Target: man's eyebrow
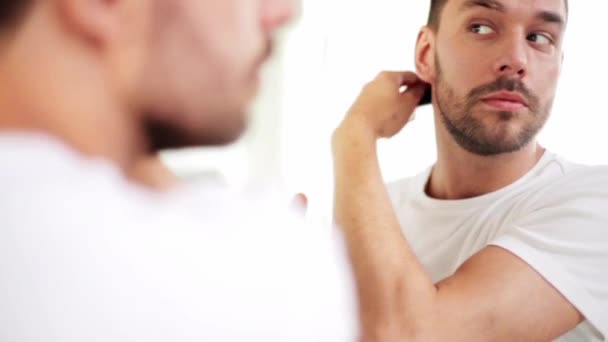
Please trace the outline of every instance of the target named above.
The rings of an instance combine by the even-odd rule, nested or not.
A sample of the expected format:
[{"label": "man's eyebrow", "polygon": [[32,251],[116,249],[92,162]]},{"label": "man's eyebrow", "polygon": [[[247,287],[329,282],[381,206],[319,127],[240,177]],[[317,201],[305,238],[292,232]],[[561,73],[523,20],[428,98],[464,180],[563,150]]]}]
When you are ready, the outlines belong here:
[{"label": "man's eyebrow", "polygon": [[461,7],[461,11],[463,11],[478,7],[483,7],[487,9],[503,12],[505,11],[504,5],[500,2],[496,0],[468,0],[463,3]]},{"label": "man's eyebrow", "polygon": [[[500,12],[506,12],[505,6],[501,2],[497,0],[466,0],[462,5],[460,9],[462,11],[464,11],[480,7]],[[555,12],[543,10],[544,11],[540,11],[536,14],[536,18],[542,21],[549,23],[556,24],[561,27],[565,26],[565,20],[563,16]]]},{"label": "man's eyebrow", "polygon": [[537,13],[536,18],[548,23],[556,24],[561,27],[565,26],[565,19],[559,14],[555,12],[549,11],[541,11]]},{"label": "man's eyebrow", "polygon": [[[501,2],[497,0],[466,0],[460,8],[460,12],[480,7],[500,12],[506,12],[505,6]],[[555,12],[549,11],[540,11],[536,14],[536,18],[541,20],[547,23],[553,24],[557,24],[558,26],[562,27],[567,23],[563,16]]]}]

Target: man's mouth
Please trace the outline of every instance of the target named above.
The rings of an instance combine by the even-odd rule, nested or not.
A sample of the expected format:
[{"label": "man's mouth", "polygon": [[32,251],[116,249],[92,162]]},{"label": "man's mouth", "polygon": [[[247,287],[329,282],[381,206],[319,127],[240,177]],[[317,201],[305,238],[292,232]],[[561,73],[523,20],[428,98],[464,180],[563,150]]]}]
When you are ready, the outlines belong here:
[{"label": "man's mouth", "polygon": [[493,93],[481,99],[483,103],[498,110],[505,111],[518,111],[524,109],[528,107],[528,102],[524,96],[517,92],[502,91],[500,92]]}]

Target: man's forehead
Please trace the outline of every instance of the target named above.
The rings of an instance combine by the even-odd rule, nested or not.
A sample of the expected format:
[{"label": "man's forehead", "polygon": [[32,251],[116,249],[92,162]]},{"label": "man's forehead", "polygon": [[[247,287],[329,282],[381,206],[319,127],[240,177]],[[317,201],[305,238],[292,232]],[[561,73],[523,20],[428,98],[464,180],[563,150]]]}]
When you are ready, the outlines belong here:
[{"label": "man's forehead", "polygon": [[540,12],[553,13],[565,19],[567,15],[567,11],[566,0],[449,0],[446,7],[450,7],[452,13],[464,12],[476,9],[487,9],[507,13],[519,9],[524,9],[532,13]]}]

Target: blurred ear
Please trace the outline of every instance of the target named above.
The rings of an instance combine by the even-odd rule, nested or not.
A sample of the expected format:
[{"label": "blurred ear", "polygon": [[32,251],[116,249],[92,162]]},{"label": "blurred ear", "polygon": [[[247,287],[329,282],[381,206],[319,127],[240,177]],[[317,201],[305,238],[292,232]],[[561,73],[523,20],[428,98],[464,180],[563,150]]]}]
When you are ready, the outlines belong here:
[{"label": "blurred ear", "polygon": [[61,18],[66,29],[91,42],[97,45],[105,45],[115,39],[120,31],[124,16],[124,2],[129,2],[126,0],[55,0],[56,8]]},{"label": "blurred ear", "polygon": [[415,55],[416,73],[422,80],[433,85],[436,78],[435,57],[435,33],[427,26],[421,28],[417,39]]}]

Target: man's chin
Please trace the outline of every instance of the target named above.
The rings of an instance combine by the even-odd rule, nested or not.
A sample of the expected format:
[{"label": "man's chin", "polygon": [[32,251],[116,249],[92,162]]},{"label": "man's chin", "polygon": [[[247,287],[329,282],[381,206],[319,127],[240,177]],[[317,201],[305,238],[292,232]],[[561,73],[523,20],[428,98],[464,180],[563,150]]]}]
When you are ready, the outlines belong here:
[{"label": "man's chin", "polygon": [[146,133],[151,151],[157,151],[169,149],[177,149],[194,147],[217,146],[222,146],[231,144],[238,140],[247,129],[247,123],[244,119],[237,122],[226,123],[215,125],[215,127],[204,127],[197,130],[190,128],[184,128],[171,124],[148,121],[146,128]]},{"label": "man's chin", "polygon": [[493,156],[515,152],[519,151],[531,141],[535,137],[535,132],[524,130],[516,124],[506,122],[502,122],[497,124],[479,129],[472,131],[465,129],[460,129],[453,127],[450,131],[451,136],[457,143],[462,148],[473,154],[481,156]]},{"label": "man's chin", "polygon": [[534,135],[522,133],[517,134],[513,134],[513,132],[502,132],[489,136],[486,135],[484,138],[478,137],[477,138],[471,137],[465,141],[459,141],[459,145],[474,154],[482,156],[492,156],[511,153],[519,151],[529,144],[534,139]]}]

